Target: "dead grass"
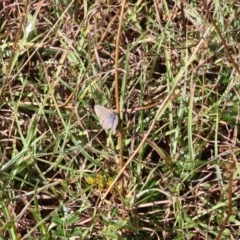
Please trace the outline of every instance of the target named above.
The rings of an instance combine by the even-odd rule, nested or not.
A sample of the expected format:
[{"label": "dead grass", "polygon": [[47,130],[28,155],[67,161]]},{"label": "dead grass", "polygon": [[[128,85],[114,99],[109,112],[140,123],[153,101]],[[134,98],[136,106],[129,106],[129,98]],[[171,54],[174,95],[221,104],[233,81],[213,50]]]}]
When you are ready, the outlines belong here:
[{"label": "dead grass", "polygon": [[[125,7],[123,22],[120,21],[121,1],[97,2],[67,1],[31,1],[30,5],[17,1],[1,1],[0,6],[0,51],[1,55],[0,130],[1,187],[0,192],[0,235],[2,239],[189,239],[236,239],[240,238],[239,215],[239,98],[239,37],[238,2],[209,2],[207,6],[201,1],[188,2],[154,1],[129,1]],[[123,146],[119,145],[120,134],[114,136],[108,131],[103,131],[93,110],[94,103],[115,109],[116,100],[115,56],[116,52],[117,28],[122,23],[119,45],[118,75],[119,107],[128,111],[120,112]],[[120,171],[119,151],[127,165],[123,174],[124,188],[117,182],[112,189],[109,188]]]}]

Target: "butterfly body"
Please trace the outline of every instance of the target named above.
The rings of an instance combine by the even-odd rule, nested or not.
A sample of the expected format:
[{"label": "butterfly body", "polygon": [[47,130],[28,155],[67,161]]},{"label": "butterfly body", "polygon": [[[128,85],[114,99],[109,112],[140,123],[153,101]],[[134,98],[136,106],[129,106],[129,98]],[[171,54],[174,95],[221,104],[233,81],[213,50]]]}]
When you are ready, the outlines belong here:
[{"label": "butterfly body", "polygon": [[96,115],[99,117],[101,126],[105,129],[112,129],[113,134],[117,133],[116,132],[116,130],[118,123],[118,115],[113,112],[110,110],[100,105],[95,105],[94,108]]}]

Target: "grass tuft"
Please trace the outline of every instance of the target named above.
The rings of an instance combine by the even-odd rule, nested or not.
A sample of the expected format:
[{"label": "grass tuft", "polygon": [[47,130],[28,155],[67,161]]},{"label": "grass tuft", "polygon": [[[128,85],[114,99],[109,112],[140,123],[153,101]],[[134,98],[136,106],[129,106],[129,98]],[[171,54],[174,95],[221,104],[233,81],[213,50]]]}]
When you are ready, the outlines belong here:
[{"label": "grass tuft", "polygon": [[[1,1],[0,6],[0,80],[0,172],[1,176],[0,193],[0,239],[163,239],[167,240],[198,239],[240,239],[239,194],[239,121],[240,91],[238,58],[239,54],[239,11],[237,2],[220,1],[208,2],[140,1],[119,2],[115,1],[64,1]],[[120,116],[119,133],[114,135],[108,130],[103,129],[93,109],[96,103],[116,112]]]}]

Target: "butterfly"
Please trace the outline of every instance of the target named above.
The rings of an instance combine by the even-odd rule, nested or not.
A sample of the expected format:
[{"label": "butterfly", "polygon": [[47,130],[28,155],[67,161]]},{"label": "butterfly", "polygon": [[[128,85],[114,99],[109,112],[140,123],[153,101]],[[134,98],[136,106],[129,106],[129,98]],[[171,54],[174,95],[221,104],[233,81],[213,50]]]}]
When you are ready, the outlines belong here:
[{"label": "butterfly", "polygon": [[96,114],[100,120],[100,125],[101,123],[102,128],[107,129],[112,129],[113,134],[115,134],[119,119],[118,120],[118,115],[113,112],[110,110],[100,105],[95,105],[94,108]]}]

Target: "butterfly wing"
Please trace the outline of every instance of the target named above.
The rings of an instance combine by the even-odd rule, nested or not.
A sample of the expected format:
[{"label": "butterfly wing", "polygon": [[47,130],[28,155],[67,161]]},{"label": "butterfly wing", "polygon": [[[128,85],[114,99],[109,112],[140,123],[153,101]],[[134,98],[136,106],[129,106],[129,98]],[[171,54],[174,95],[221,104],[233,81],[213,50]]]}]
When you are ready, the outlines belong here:
[{"label": "butterfly wing", "polygon": [[116,129],[118,124],[119,118],[118,120],[118,115],[114,114],[114,117],[112,127],[112,131],[114,135],[116,133]]},{"label": "butterfly wing", "polygon": [[100,105],[95,105],[94,108],[96,115],[99,117],[101,126],[105,129],[112,129],[113,134],[117,133],[116,132],[116,130],[118,123],[118,116],[114,113],[108,109]]},{"label": "butterfly wing", "polygon": [[100,105],[95,105],[94,108],[96,115],[100,118],[106,115],[112,114],[112,112],[108,109]]},{"label": "butterfly wing", "polygon": [[105,116],[104,118],[100,119],[100,123],[103,128],[106,129],[111,129],[113,124],[112,116]]}]

